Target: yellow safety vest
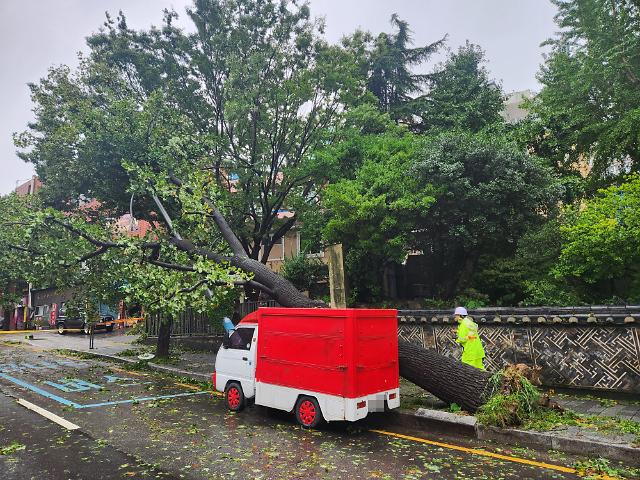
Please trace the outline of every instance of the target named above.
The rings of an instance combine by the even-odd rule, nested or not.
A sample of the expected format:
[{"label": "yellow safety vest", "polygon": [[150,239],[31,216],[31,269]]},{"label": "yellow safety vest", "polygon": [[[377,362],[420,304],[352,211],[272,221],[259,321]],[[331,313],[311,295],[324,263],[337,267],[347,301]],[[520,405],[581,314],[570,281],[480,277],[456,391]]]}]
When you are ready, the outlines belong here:
[{"label": "yellow safety vest", "polygon": [[485,357],[485,353],[478,332],[478,325],[468,316],[462,319],[459,323],[456,342],[460,343],[464,348],[461,360],[466,363],[469,361]]}]

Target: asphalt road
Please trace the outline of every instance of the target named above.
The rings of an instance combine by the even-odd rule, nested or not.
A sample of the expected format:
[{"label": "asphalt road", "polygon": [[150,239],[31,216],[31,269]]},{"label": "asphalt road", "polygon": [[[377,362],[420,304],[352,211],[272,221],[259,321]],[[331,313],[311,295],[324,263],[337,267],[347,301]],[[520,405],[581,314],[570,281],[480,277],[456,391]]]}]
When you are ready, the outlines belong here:
[{"label": "asphalt road", "polygon": [[[300,429],[290,414],[253,406],[238,414],[228,413],[220,397],[197,386],[155,373],[123,370],[120,366],[101,361],[65,357],[27,345],[0,343],[0,479],[35,479],[39,480],[151,478],[236,479],[513,479],[578,478],[575,474],[552,468],[570,467],[573,459],[557,455],[541,455],[528,450],[500,449],[449,436],[402,430],[392,425],[380,426],[385,417],[370,418],[355,424],[344,423],[325,425],[316,430]],[[17,403],[17,399],[23,399],[80,427],[70,430]],[[468,451],[479,447],[506,457],[496,458]],[[528,459],[552,465],[524,465]]]}]

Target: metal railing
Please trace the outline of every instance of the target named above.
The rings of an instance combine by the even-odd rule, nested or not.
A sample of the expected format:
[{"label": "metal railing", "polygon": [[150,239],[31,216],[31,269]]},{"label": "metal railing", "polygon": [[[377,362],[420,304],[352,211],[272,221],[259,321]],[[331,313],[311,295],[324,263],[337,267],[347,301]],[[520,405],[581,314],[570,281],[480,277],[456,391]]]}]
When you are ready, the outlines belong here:
[{"label": "metal railing", "polygon": [[[195,312],[191,310],[187,310],[173,319],[171,329],[171,336],[197,336],[214,335],[220,333],[222,327],[214,324],[213,321],[204,314]],[[163,318],[159,314],[149,315],[145,321],[145,332],[150,336],[157,336]]]},{"label": "metal railing", "polygon": [[[191,310],[187,310],[179,315],[178,317],[173,319],[171,330],[171,336],[205,336],[214,335],[222,333],[221,319],[210,318],[205,314],[195,312]],[[236,310],[239,318],[240,319],[256,310],[260,307],[274,307],[278,306],[277,302],[271,300],[266,301],[246,302],[239,304]],[[148,317],[145,321],[145,331],[148,335],[153,337],[157,336],[162,318],[160,314],[155,314]]]}]

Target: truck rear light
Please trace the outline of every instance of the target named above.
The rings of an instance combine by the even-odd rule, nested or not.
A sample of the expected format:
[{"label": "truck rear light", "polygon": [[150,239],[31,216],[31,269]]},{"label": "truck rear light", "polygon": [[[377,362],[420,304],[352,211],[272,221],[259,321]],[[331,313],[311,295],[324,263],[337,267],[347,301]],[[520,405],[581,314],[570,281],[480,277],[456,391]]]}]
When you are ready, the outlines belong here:
[{"label": "truck rear light", "polygon": [[364,408],[366,407],[367,403],[366,401],[362,401],[357,403],[357,409]]},{"label": "truck rear light", "polygon": [[396,393],[391,393],[390,395],[389,393],[388,399],[391,400],[396,398]]}]

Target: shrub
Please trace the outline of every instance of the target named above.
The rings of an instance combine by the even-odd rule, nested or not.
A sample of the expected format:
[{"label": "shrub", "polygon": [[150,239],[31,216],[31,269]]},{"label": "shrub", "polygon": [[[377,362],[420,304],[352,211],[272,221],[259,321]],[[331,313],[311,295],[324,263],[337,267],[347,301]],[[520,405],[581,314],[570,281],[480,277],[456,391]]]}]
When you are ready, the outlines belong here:
[{"label": "shrub", "polygon": [[493,376],[489,383],[493,393],[489,399],[477,412],[477,418],[482,424],[497,426],[503,428],[522,425],[532,416],[539,407],[540,393],[532,383],[519,373],[515,368],[508,367]]},{"label": "shrub", "polygon": [[294,285],[298,289],[304,291],[309,291],[319,281],[327,277],[327,266],[318,259],[309,257],[304,253],[299,254],[285,259],[280,274]]}]

